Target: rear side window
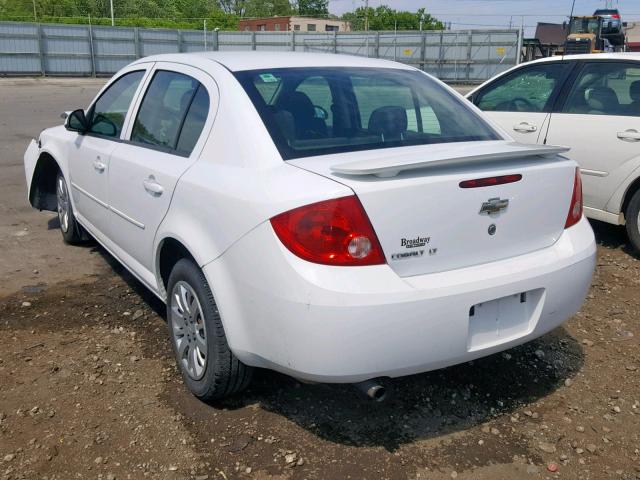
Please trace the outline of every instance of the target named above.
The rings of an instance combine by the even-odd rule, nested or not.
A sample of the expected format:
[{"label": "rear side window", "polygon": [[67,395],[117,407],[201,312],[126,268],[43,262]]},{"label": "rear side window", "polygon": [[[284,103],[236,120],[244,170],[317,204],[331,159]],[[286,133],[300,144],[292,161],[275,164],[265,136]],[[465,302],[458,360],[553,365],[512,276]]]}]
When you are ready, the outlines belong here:
[{"label": "rear side window", "polygon": [[640,116],[640,67],[634,64],[607,62],[586,64],[575,81],[562,112],[569,113],[599,115],[632,116]]},{"label": "rear side window", "polygon": [[188,156],[193,148],[199,137],[207,117],[209,106],[209,98],[205,88],[196,79],[180,73],[167,71],[158,71],[154,76],[146,92],[135,120],[130,141],[151,146],[168,151],[175,151],[182,155]]},{"label": "rear side window", "polygon": [[516,71],[504,78],[500,79],[486,87],[475,96],[474,102],[481,110],[488,111],[517,112],[545,112],[550,110],[550,100],[554,92],[560,88],[568,68],[568,63],[553,63],[524,68],[520,71]]},{"label": "rear side window", "polygon": [[204,87],[200,84],[185,119],[176,149],[178,153],[189,156],[199,138],[207,118],[209,110],[209,95]]},{"label": "rear side window", "polygon": [[92,108],[89,132],[100,135],[117,138],[120,136],[126,115],[134,95],[144,74],[144,71],[134,71],[124,75],[111,84],[95,103]]},{"label": "rear side window", "polygon": [[425,74],[412,70],[373,68],[334,67],[330,68],[287,68],[236,72],[235,75],[253,102],[280,153],[285,160],[326,154],[407,146],[454,142],[496,140],[500,138],[494,130],[462,101]]}]

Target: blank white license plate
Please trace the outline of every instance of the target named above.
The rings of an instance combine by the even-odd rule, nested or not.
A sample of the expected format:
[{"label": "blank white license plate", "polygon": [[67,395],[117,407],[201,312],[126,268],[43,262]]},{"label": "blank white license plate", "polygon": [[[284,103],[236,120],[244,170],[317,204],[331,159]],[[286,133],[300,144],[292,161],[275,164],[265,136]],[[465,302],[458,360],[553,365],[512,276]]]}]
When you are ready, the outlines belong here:
[{"label": "blank white license plate", "polygon": [[534,329],[540,315],[544,301],[544,289],[536,289],[477,304],[470,308],[469,315],[468,350],[473,351],[487,348],[519,338],[528,334]]}]

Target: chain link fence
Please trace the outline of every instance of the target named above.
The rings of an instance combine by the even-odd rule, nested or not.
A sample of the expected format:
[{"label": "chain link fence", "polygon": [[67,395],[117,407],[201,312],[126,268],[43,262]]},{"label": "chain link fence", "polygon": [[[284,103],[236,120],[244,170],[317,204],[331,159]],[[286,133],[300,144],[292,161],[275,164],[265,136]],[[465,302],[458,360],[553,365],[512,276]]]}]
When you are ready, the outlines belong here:
[{"label": "chain link fence", "polygon": [[521,39],[519,30],[486,30],[403,32],[327,32],[311,33],[294,31],[282,32],[206,31],[54,24],[0,22],[0,75],[108,76],[137,58],[155,54],[203,51],[297,51],[348,54],[393,60],[412,65],[451,83],[480,83],[519,62]]}]

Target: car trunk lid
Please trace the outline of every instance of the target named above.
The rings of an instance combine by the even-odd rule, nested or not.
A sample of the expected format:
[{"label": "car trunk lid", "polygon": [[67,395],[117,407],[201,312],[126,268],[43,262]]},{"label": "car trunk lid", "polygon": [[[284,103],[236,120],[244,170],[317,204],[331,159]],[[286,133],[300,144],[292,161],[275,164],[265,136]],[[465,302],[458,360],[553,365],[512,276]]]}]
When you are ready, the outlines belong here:
[{"label": "car trunk lid", "polygon": [[[552,245],[562,235],[570,204],[575,171],[575,163],[559,156],[567,148],[517,144],[505,141],[489,141],[409,147],[302,158],[288,163],[334,180],[351,188],[359,198],[381,243],[388,264],[402,277],[449,270],[498,260],[527,253]],[[472,188],[461,188],[460,182],[508,175],[523,176],[509,183]]]}]

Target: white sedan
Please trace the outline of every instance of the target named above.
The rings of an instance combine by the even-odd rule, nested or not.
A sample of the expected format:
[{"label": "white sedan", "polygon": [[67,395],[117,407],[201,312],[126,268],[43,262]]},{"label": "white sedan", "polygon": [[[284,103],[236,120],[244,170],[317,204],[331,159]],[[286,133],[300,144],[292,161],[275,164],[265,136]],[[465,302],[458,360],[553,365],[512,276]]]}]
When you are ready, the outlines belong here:
[{"label": "white sedan", "polygon": [[30,144],[24,157],[29,199],[34,208],[57,211],[64,240],[73,244],[91,235],[167,305],[167,319],[175,354],[187,385],[200,399],[213,400],[245,389],[254,367],[268,367],[310,382],[364,383],[369,395],[380,399],[384,392],[373,379],[414,374],[471,360],[527,342],[557,327],[580,308],[589,287],[595,260],[595,237],[582,212],[581,185],[575,162],[561,155],[566,148],[517,144],[505,133],[489,124],[478,110],[448,87],[414,68],[391,62],[339,55],[234,52],[164,55],[139,59],[116,74],[86,110],[72,111],[63,126],[47,129]]},{"label": "white sedan", "polygon": [[640,253],[640,54],[610,53],[546,58],[517,66],[495,77],[468,94],[469,99],[520,142],[534,144],[561,144],[571,148],[567,155],[580,165],[583,178],[585,213],[588,217],[617,225],[625,225],[631,245]]}]

